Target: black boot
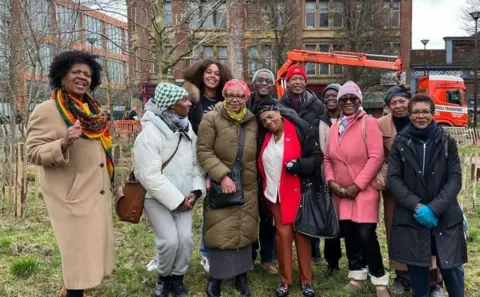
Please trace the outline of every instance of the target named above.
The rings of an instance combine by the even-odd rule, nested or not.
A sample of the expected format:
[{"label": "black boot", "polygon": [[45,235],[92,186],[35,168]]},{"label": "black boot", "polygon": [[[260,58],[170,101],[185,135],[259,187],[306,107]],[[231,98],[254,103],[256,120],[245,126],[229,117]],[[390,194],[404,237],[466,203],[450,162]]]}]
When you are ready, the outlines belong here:
[{"label": "black boot", "polygon": [[186,296],[190,293],[189,292],[185,287],[184,282],[184,276],[182,275],[172,275],[171,277],[170,290],[174,295],[176,297]]},{"label": "black boot", "polygon": [[153,295],[155,297],[168,297],[169,295],[170,290],[171,278],[168,276],[161,276],[160,275],[159,280],[154,290]]},{"label": "black boot", "polygon": [[247,274],[248,273],[242,273],[244,274],[237,275],[235,278],[235,287],[238,293],[239,292],[240,293],[240,297],[249,297],[250,295],[248,287]]},{"label": "black boot", "polygon": [[207,292],[207,297],[220,297],[221,293],[221,280],[210,277],[208,279],[206,294]]}]

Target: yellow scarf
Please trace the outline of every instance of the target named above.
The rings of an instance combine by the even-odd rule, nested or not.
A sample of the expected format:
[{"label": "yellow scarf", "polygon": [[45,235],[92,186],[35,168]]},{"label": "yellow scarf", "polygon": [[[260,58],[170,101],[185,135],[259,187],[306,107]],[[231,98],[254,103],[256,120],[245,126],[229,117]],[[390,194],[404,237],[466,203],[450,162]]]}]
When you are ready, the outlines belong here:
[{"label": "yellow scarf", "polygon": [[243,105],[241,110],[239,112],[235,112],[230,109],[226,103],[226,101],[223,101],[223,106],[227,112],[230,118],[237,122],[238,122],[242,121],[247,113],[247,110],[246,105]]}]

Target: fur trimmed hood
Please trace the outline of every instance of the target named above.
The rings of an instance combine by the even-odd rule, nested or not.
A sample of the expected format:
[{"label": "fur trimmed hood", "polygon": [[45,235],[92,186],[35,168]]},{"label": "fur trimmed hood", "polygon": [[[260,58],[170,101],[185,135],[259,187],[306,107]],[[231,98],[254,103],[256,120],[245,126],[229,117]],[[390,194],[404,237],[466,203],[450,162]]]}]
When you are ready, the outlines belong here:
[{"label": "fur trimmed hood", "polygon": [[183,85],[183,87],[189,94],[189,100],[194,104],[196,104],[200,102],[200,92],[199,88],[192,83],[188,81],[185,81]]}]

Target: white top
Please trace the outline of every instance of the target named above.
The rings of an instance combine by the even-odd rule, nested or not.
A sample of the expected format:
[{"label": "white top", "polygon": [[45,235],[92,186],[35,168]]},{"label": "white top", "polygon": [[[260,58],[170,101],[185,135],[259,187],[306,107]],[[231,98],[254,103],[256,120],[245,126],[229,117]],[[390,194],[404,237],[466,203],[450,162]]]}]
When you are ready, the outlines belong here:
[{"label": "white top", "polygon": [[279,203],[281,200],[279,189],[280,185],[283,162],[284,148],[284,135],[282,135],[280,139],[276,142],[273,136],[271,138],[263,154],[262,158],[262,162],[264,167],[266,179],[266,187],[264,191],[264,195],[266,199],[273,203],[277,203],[277,196],[279,199]]}]

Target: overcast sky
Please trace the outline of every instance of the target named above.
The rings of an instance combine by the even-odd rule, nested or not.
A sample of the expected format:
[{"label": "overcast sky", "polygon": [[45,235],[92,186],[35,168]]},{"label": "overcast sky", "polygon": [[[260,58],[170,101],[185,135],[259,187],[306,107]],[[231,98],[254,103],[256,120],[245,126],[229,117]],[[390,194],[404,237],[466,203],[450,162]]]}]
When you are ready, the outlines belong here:
[{"label": "overcast sky", "polygon": [[461,10],[463,5],[465,5],[466,0],[413,0],[413,12],[412,47],[413,49],[423,48],[423,44],[419,41],[424,38],[430,40],[426,47],[430,49],[443,49],[445,46],[443,37],[448,36],[467,36],[466,32],[462,28],[462,14]]}]

